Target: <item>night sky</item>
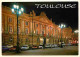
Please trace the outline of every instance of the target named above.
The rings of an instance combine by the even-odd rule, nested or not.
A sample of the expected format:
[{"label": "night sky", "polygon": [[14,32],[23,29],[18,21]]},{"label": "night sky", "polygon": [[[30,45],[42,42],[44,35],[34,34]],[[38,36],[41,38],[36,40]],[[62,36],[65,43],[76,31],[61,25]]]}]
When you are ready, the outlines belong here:
[{"label": "night sky", "polygon": [[[48,18],[51,19],[52,17],[52,21],[56,23],[55,24],[59,25],[60,23],[64,23],[68,26],[66,27],[70,26],[73,30],[73,31],[77,29],[78,29],[78,2],[31,2],[33,3],[29,2],[19,2],[18,4],[23,7],[24,7],[25,12],[24,10],[24,12],[28,14],[33,10],[34,10],[37,16],[40,15],[41,12],[45,12]],[[55,4],[53,5],[58,4],[60,3],[61,4],[70,4],[68,3],[72,4],[76,4],[76,8],[38,8],[34,5],[37,4]],[[15,2],[3,2],[2,5],[7,6],[11,8],[14,3]]]}]

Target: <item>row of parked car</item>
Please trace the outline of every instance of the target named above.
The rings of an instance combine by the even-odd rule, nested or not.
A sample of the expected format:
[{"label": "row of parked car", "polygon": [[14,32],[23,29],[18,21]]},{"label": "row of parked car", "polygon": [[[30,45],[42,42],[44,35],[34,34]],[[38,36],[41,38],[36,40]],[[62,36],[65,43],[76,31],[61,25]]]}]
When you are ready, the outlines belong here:
[{"label": "row of parked car", "polygon": [[[43,49],[44,48],[43,45],[39,45],[39,46],[34,45],[31,47],[28,45],[24,45],[20,47],[20,50],[25,50],[32,49],[36,49],[40,48],[38,49],[42,48]],[[5,45],[7,46],[2,46],[2,52],[9,51],[15,51],[17,46],[9,45]],[[56,44],[52,45],[48,44],[49,45],[45,45],[45,48],[49,48],[58,47]]]},{"label": "row of parked car", "polygon": [[[45,48],[43,45],[39,45],[39,46],[34,45],[31,47],[28,45],[24,45],[20,47],[20,50],[24,50],[33,49],[38,49],[42,48],[40,49],[47,48],[55,48],[60,46],[56,44],[47,44],[46,46],[45,44]],[[7,46],[2,46],[2,52],[9,51],[15,51],[17,46],[9,45],[5,45]],[[64,46],[65,46],[65,44],[61,44]],[[72,44],[67,44],[70,45]]]}]

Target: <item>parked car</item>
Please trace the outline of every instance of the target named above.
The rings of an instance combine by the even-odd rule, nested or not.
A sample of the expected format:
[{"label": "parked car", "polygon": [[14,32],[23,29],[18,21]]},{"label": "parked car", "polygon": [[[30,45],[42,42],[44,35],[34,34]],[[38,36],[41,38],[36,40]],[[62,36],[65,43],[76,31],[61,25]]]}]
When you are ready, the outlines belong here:
[{"label": "parked car", "polygon": [[38,45],[40,46],[38,47],[43,49],[43,45]]},{"label": "parked car", "polygon": [[70,43],[66,45],[70,46],[73,44]]},{"label": "parked car", "polygon": [[46,48],[50,48],[50,44],[46,44],[45,47]]},{"label": "parked car", "polygon": [[13,47],[13,45],[6,45],[7,48],[9,48]]},{"label": "parked car", "polygon": [[8,51],[10,49],[6,47],[7,46],[2,46],[2,52]]},{"label": "parked car", "polygon": [[54,47],[58,47],[58,45],[56,44],[54,44]]},{"label": "parked car", "polygon": [[50,47],[53,48],[55,47],[54,44],[51,44]]},{"label": "parked car", "polygon": [[66,46],[65,42],[64,44],[63,42],[62,46]]},{"label": "parked car", "polygon": [[25,50],[29,49],[29,46],[27,45],[25,45],[21,47],[21,50]]},{"label": "parked car", "polygon": [[15,47],[12,47],[8,50],[11,51],[15,51],[17,46],[13,46]]},{"label": "parked car", "polygon": [[37,49],[38,47],[34,45],[33,44],[32,49]]}]

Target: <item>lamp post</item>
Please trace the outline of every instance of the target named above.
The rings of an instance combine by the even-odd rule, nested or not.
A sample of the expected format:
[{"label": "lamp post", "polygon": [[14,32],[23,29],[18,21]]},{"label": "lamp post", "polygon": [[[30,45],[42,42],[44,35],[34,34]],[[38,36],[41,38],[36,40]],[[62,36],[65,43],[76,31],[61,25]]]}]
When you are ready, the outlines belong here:
[{"label": "lamp post", "polygon": [[21,8],[17,5],[13,5],[13,8],[11,9],[13,14],[16,14],[17,16],[17,43],[16,52],[19,53],[20,52],[19,41],[19,37],[18,32],[19,34],[18,27],[18,18],[23,12],[24,10],[21,6]]},{"label": "lamp post", "polygon": [[61,48],[63,48],[62,43],[62,29],[66,27],[64,24],[60,24],[59,26],[61,29]]}]

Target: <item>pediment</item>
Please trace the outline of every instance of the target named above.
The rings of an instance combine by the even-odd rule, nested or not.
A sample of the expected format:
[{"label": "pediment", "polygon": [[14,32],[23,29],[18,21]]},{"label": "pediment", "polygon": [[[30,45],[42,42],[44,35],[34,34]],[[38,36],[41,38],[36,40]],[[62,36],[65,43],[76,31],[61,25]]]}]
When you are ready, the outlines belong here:
[{"label": "pediment", "polygon": [[44,22],[45,23],[51,23],[51,19],[50,21],[47,17],[40,17],[40,21]]}]

